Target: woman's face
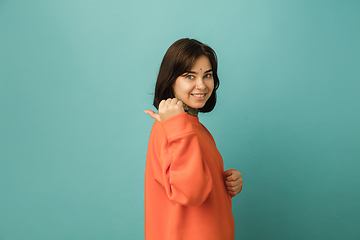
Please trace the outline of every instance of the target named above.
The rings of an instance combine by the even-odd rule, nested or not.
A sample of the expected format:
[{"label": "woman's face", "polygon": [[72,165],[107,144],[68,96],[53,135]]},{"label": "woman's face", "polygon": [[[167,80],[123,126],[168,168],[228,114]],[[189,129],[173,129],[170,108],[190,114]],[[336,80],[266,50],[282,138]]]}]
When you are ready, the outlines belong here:
[{"label": "woman's face", "polygon": [[212,67],[210,62],[208,58],[204,55],[197,58],[192,66],[191,71],[187,72],[182,75],[178,77],[173,85],[173,90],[176,98],[180,99],[184,103],[189,106],[193,108],[202,108],[211,95],[214,88],[214,83]]}]

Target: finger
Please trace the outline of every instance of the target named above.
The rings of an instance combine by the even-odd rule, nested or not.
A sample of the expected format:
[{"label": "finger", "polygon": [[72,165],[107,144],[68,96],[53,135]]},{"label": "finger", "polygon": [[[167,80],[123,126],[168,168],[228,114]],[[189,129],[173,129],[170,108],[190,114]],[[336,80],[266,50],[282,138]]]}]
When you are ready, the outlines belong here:
[{"label": "finger", "polygon": [[162,100],[159,105],[158,110],[159,114],[166,112],[166,100]]},{"label": "finger", "polygon": [[165,105],[165,102],[167,101],[163,100],[159,103],[159,108],[162,107],[166,106]]},{"label": "finger", "polygon": [[227,187],[233,187],[239,185],[239,182],[233,181],[226,181],[225,183]]},{"label": "finger", "polygon": [[240,189],[241,188],[228,188],[228,191],[231,193],[238,193]]},{"label": "finger", "polygon": [[238,194],[239,192],[240,194],[240,191],[232,192],[229,191],[230,195],[234,196]]},{"label": "finger", "polygon": [[148,114],[153,118],[158,121],[161,122],[159,114],[158,114],[151,110],[144,110],[144,112]]},{"label": "finger", "polygon": [[234,187],[229,187],[227,188],[229,192],[229,193],[234,194],[236,194],[240,192],[242,187],[241,186],[238,186]]},{"label": "finger", "polygon": [[227,181],[236,181],[237,179],[236,175],[234,174],[231,175],[226,178]]},{"label": "finger", "polygon": [[242,178],[241,177],[238,181],[234,182],[228,182],[228,184],[226,186],[229,192],[232,192],[236,194],[240,192],[242,189],[243,185],[242,181],[243,182]]},{"label": "finger", "polygon": [[226,178],[227,181],[232,181],[232,177],[233,179],[232,174],[229,175],[227,175]]},{"label": "finger", "polygon": [[235,181],[239,179],[240,177],[241,179],[241,173],[237,171],[233,171],[230,177],[229,175],[227,178],[228,181]]},{"label": "finger", "polygon": [[179,100],[177,98],[173,98],[171,101],[171,105],[177,105],[177,104]]},{"label": "finger", "polygon": [[178,105],[176,106],[180,109],[183,109],[183,104],[181,100],[178,100],[176,104]]},{"label": "finger", "polygon": [[177,105],[176,105],[178,101],[178,99],[177,98],[173,98],[171,99],[167,99],[170,101],[167,101],[168,105],[167,103],[167,107],[170,111],[170,109],[174,109]]},{"label": "finger", "polygon": [[231,170],[227,170],[224,172],[225,176],[229,176],[233,174],[233,171]]},{"label": "finger", "polygon": [[235,195],[241,191],[237,190],[228,190],[229,193],[233,195]]},{"label": "finger", "polygon": [[165,102],[165,108],[168,109],[170,108],[172,99],[170,98],[168,98]]},{"label": "finger", "polygon": [[242,185],[243,181],[243,180],[240,176],[239,178],[233,181],[225,181],[225,184],[228,186],[235,186]]}]

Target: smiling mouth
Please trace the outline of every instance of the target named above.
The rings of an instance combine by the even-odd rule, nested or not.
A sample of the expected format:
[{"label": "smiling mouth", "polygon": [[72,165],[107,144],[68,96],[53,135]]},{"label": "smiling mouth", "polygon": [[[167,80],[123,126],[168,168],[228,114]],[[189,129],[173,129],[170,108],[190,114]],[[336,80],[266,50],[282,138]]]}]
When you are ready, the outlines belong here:
[{"label": "smiling mouth", "polygon": [[196,97],[199,97],[200,98],[205,96],[207,94],[205,93],[201,94],[190,94]]}]

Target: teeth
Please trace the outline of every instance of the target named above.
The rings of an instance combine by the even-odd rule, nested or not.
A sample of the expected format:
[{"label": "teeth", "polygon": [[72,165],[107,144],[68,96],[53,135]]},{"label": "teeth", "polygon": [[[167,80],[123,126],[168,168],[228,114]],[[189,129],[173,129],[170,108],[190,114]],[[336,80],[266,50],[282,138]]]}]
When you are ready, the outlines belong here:
[{"label": "teeth", "polygon": [[193,96],[198,97],[204,97],[206,95],[204,94],[193,94]]}]

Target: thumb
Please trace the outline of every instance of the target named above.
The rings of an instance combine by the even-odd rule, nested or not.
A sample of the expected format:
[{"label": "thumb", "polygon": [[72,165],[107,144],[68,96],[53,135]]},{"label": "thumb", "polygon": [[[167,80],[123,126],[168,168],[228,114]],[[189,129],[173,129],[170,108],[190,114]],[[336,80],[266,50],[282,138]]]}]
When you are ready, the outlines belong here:
[{"label": "thumb", "polygon": [[229,169],[227,170],[226,170],[224,174],[225,174],[226,177],[231,176],[233,174],[233,170]]},{"label": "thumb", "polygon": [[233,176],[233,170],[229,170],[231,169],[227,170],[224,172],[224,176],[225,180],[231,180],[227,178],[230,177],[232,174]]},{"label": "thumb", "polygon": [[161,122],[159,114],[158,114],[151,110],[144,110],[144,112],[148,114],[153,118],[158,121]]}]

